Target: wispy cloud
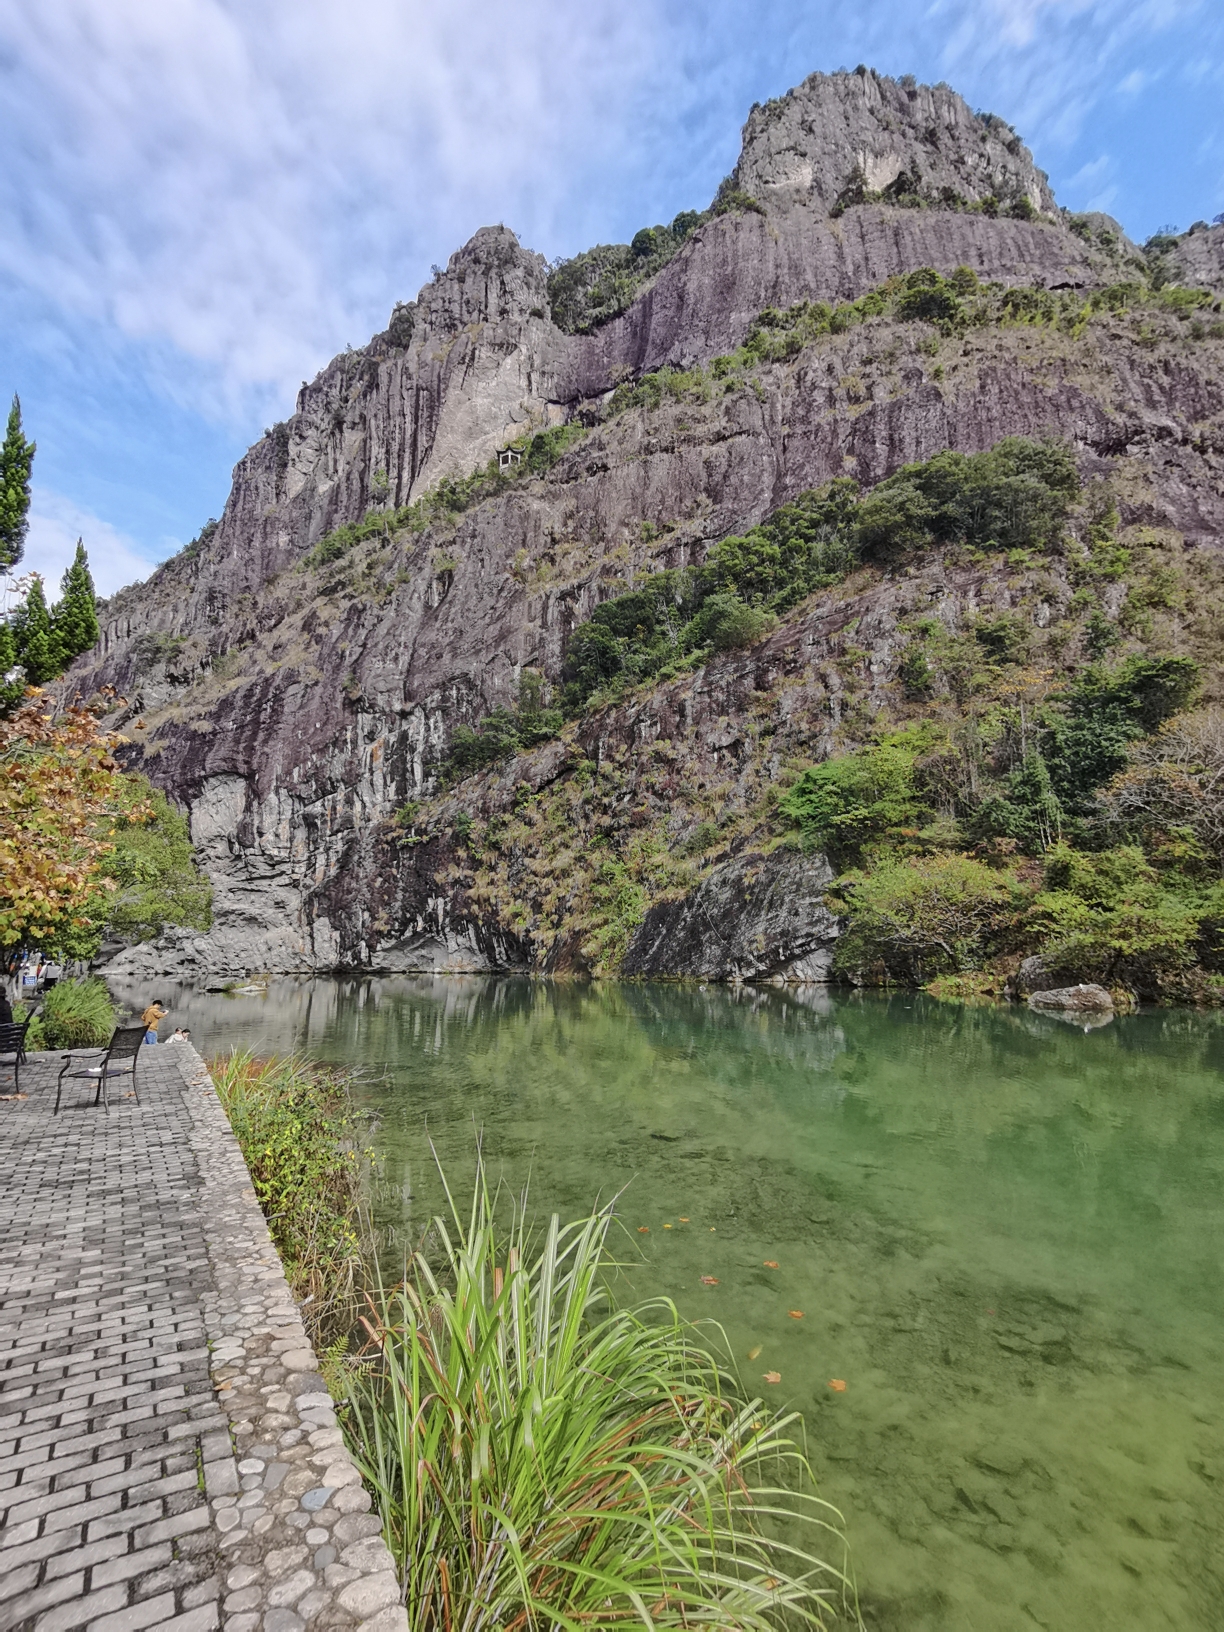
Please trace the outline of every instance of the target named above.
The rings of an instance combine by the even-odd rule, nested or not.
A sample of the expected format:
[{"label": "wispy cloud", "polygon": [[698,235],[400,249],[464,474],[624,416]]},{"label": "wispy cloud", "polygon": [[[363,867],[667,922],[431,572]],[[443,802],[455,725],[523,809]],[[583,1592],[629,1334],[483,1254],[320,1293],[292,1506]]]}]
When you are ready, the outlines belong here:
[{"label": "wispy cloud", "polygon": [[[59,599],[61,577],[73,559],[78,538],[85,544],[97,594],[110,595],[122,586],[144,579],[155,564],[140,551],[132,539],[62,495],[38,488],[31,506],[29,531],[19,573],[38,572],[44,579],[49,600]],[[162,554],[168,554],[178,547],[177,541],[167,540]]]},{"label": "wispy cloud", "polygon": [[[296,385],[347,343],[361,344],[478,225],[502,220],[545,254],[569,253],[704,202],[736,157],[738,129],[752,101],[780,93],[813,70],[860,63],[952,82],[971,101],[1011,120],[1076,208],[1107,197],[1133,209],[1135,168],[1149,171],[1139,235],[1172,214],[1210,214],[1224,205],[1216,118],[1204,117],[1224,56],[1224,13],[1216,0],[766,0],[583,0],[521,0],[512,10],[488,0],[11,0],[0,12],[0,296],[10,303],[0,354],[24,394],[42,393],[39,477],[91,508],[158,548],[162,532],[193,529],[222,487],[234,444],[289,411]],[[198,458],[208,482],[184,474],[184,425],[199,426]],[[1182,164],[1171,165],[1151,133],[1163,131]],[[1101,153],[1114,163],[1096,177],[1082,167]],[[1162,112],[1181,116],[1188,132],[1171,134]],[[136,490],[151,496],[137,520]]]},{"label": "wispy cloud", "polygon": [[0,30],[9,158],[0,177],[0,269],[78,317],[113,326],[129,340],[162,342],[212,368],[240,402],[250,387],[296,388],[306,356],[318,361],[385,318],[390,296],[416,293],[407,283],[485,220],[510,215],[542,225],[573,185],[585,158],[622,138],[643,80],[650,80],[663,24],[648,1],[593,0],[570,11],[536,0],[507,11],[484,0],[456,0],[444,7],[417,0],[299,0],[293,5],[257,0],[235,7],[218,0],[21,0]]}]

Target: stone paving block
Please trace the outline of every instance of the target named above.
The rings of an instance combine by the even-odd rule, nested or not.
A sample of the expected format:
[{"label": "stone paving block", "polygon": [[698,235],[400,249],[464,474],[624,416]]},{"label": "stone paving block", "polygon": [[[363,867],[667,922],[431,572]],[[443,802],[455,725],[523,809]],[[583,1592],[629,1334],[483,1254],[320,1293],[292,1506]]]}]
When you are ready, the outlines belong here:
[{"label": "stone paving block", "polygon": [[[318,1542],[370,1503],[336,1434],[306,1486],[319,1500],[309,1514],[289,1493],[312,1448],[306,1438],[336,1418],[234,1140],[201,1061],[189,1047],[140,1058],[141,1099],[98,1114],[86,1094],[53,1120],[45,1091],[10,1109],[0,1140],[0,1180],[17,1219],[0,1271],[0,1483],[14,1522],[0,1533],[0,1573],[16,1584],[10,1603],[35,1597],[23,1623],[45,1632],[134,1632],[161,1624],[185,1632],[214,1632],[223,1577],[241,1569],[259,1607],[227,1617],[230,1632],[303,1632],[307,1620],[332,1632],[349,1632],[385,1594],[391,1560],[378,1541],[342,1577],[360,1609],[346,1610],[324,1580],[338,1549]],[[221,1506],[239,1493],[236,1459],[264,1446],[255,1509]],[[312,1528],[312,1542],[274,1582],[259,1560],[303,1543],[300,1525]],[[401,1632],[401,1622],[377,1608],[369,1632]]]},{"label": "stone paving block", "polygon": [[144,1628],[166,1623],[173,1618],[176,1606],[174,1594],[170,1592],[138,1603],[116,1613],[103,1616],[89,1623],[89,1632],[138,1632]]},{"label": "stone paving block", "polygon": [[126,1600],[126,1587],[113,1586],[69,1600],[40,1616],[34,1625],[34,1632],[66,1632],[84,1626],[104,1614],[122,1608]]}]

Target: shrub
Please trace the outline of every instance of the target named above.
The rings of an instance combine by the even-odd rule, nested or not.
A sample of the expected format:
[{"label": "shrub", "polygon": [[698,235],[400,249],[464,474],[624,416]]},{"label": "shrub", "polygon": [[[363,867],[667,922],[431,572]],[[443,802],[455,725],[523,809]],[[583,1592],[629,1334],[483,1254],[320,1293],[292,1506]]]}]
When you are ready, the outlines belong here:
[{"label": "shrub", "polygon": [[117,1023],[115,1009],[104,981],[97,977],[80,980],[61,980],[46,993],[40,1017],[46,1047],[50,1049],[67,1049],[101,1047],[108,1043]]},{"label": "shrub", "polygon": [[325,1343],[347,1334],[356,1318],[355,1299],[364,1280],[362,1222],[363,1170],[369,1154],[360,1147],[365,1123],[350,1101],[351,1078],[343,1072],[312,1065],[297,1057],[257,1058],[251,1052],[236,1052],[209,1062],[217,1093],[241,1148],[257,1196],[311,1336]]},{"label": "shrub", "polygon": [[1190,658],[1134,656],[1111,671],[1098,667],[1090,668],[1065,696],[1063,714],[1048,713],[1041,747],[1055,791],[1066,812],[1086,817],[1094,812],[1096,792],[1127,766],[1131,744],[1138,738],[1152,733],[1189,702],[1198,686],[1198,667]]},{"label": "shrub", "polygon": [[666,1299],[631,1309],[615,1307],[606,1291],[612,1206],[564,1227],[554,1215],[538,1243],[529,1238],[520,1207],[505,1230],[498,1229],[482,1169],[478,1169],[475,1197],[465,1218],[448,1195],[451,1217],[434,1221],[439,1260],[416,1253],[399,1288],[374,1299],[368,1320],[371,1361],[349,1369],[345,1423],[359,1466],[376,1496],[413,1632],[462,1627],[732,1627],[759,1632],[781,1625],[814,1628],[859,1619],[844,1569],[814,1556],[814,1546],[845,1560],[840,1515],[818,1499],[807,1458],[787,1433],[799,1421],[747,1398]]},{"label": "shrub", "polygon": [[717,592],[706,599],[697,615],[687,625],[683,635],[683,643],[691,648],[700,648],[720,652],[744,646],[760,638],[771,626],[774,621],[769,614],[746,604],[735,595],[727,592]]},{"label": "shrub", "polygon": [[1100,795],[1099,806],[1104,822],[1115,835],[1142,840],[1151,853],[1162,854],[1197,872],[1202,862],[1224,871],[1224,712],[1215,707],[1200,714],[1172,720],[1155,737],[1130,744],[1127,764]]},{"label": "shrub", "polygon": [[462,723],[454,729],[447,754],[442,765],[442,774],[446,781],[459,780],[491,765],[506,763],[523,749],[554,737],[563,724],[561,711],[544,706],[544,681],[536,671],[525,670],[520,679],[516,704],[513,709],[499,708],[481,719],[478,731]]},{"label": "shrub", "polygon": [[877,858],[869,871],[850,873],[838,880],[839,904],[848,916],[848,930],[837,944],[836,967],[846,973],[879,964],[891,979],[918,984],[935,975],[957,973],[979,966],[1010,926],[1026,894],[1024,886],[1010,873],[997,871],[968,856],[956,854],[904,857],[892,855]]},{"label": "shrub", "polygon": [[1137,847],[1124,846],[1099,854],[1085,854],[1063,844],[1051,850],[1046,860],[1044,886],[1034,900],[1026,923],[1039,939],[1043,955],[1051,967],[1076,980],[1093,980],[1107,986],[1126,985],[1145,997],[1156,997],[1183,978],[1193,965],[1201,915],[1186,899],[1162,886],[1157,874]]},{"label": "shrub", "polygon": [[[186,817],[144,778],[134,774],[123,780],[123,807],[116,815],[112,842],[114,847],[103,863],[103,874],[114,880],[119,889],[106,902],[107,933],[133,942],[156,939],[169,924],[207,930],[211,923],[212,885],[196,864]],[[135,808],[139,819],[133,820],[128,813]]]},{"label": "shrub", "polygon": [[905,289],[897,301],[896,314],[902,321],[929,321],[944,329],[951,329],[959,325],[964,316],[964,309],[956,288],[933,269],[925,268],[910,273],[905,281]]},{"label": "shrub", "polygon": [[1000,548],[1049,547],[1058,541],[1080,486],[1071,452],[1058,443],[1010,436],[988,451],[968,456],[949,449],[920,464],[907,465],[875,487],[859,506],[856,525],[857,540],[864,553],[889,559],[940,543],[959,541],[980,547],[993,545]]},{"label": "shrub", "polygon": [[927,723],[890,734],[877,743],[808,768],[779,802],[779,809],[795,824],[806,848],[824,848],[839,857],[854,854],[868,844],[900,830],[914,830],[933,814],[929,799],[919,787],[915,773],[917,762],[941,737],[939,728]]}]

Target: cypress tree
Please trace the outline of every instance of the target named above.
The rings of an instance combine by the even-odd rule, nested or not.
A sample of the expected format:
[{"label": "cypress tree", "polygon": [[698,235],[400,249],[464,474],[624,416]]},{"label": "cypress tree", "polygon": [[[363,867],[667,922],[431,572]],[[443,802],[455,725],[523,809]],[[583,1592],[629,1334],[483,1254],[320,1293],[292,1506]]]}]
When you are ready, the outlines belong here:
[{"label": "cypress tree", "polygon": [[32,685],[43,685],[62,671],[63,665],[59,643],[47,606],[41,578],[34,573],[25,601],[16,611],[12,625],[19,661],[25,670],[27,682]]},{"label": "cypress tree", "polygon": [[6,435],[0,450],[0,570],[11,568],[21,562],[28,523],[27,519],[30,502],[30,479],[36,444],[26,441],[22,428],[20,402],[15,394],[8,418]]},{"label": "cypress tree", "polygon": [[[25,683],[17,666],[17,651],[11,628],[6,620],[0,620],[0,719],[7,717],[21,700],[25,691]],[[7,677],[11,674],[17,676],[11,680]]]},{"label": "cypress tree", "polygon": [[74,561],[62,577],[61,599],[52,613],[52,626],[59,643],[60,658],[65,665],[97,643],[100,631],[97,619],[94,588],[82,539],[78,539]]}]

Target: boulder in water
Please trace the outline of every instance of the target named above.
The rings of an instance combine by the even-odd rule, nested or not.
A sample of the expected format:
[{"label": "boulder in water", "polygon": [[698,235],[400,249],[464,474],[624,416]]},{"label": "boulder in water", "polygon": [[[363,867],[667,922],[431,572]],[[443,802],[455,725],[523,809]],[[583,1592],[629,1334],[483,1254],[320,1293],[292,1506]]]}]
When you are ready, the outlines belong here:
[{"label": "boulder in water", "polygon": [[1112,997],[1106,989],[1094,983],[1083,983],[1073,986],[1036,991],[1028,997],[1029,1007],[1038,1010],[1051,1010],[1070,1013],[1112,1014],[1114,1006]]}]

